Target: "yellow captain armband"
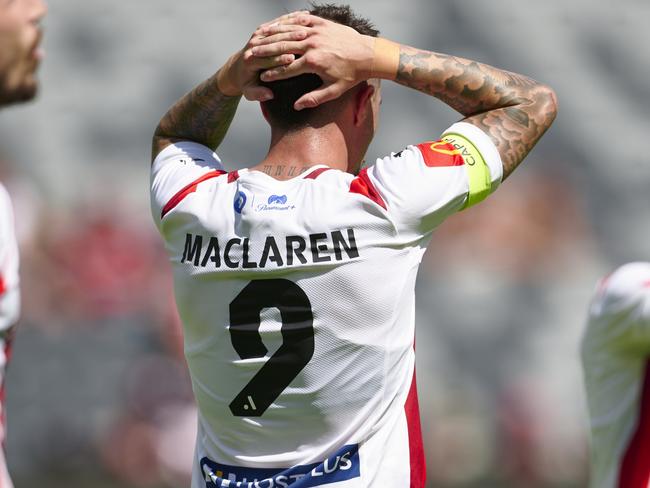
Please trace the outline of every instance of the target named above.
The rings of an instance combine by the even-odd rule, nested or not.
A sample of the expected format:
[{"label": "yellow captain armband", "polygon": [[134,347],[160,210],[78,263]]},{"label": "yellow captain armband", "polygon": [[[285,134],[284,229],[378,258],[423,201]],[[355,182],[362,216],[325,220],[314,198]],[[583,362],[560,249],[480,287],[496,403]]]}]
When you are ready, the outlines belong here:
[{"label": "yellow captain armband", "polygon": [[446,133],[442,135],[442,141],[452,144],[460,153],[465,163],[469,184],[469,189],[467,201],[461,210],[468,208],[482,201],[491,193],[492,185],[490,169],[485,160],[475,145],[463,135],[456,133]]}]

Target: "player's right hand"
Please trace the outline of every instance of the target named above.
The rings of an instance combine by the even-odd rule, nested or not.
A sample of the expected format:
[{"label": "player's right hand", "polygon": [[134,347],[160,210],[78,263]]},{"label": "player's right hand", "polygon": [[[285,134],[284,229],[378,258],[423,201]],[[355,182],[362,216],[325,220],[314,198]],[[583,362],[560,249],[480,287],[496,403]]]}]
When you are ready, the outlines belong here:
[{"label": "player's right hand", "polygon": [[273,69],[291,64],[295,59],[295,54],[276,49],[277,53],[266,56],[259,56],[253,55],[252,51],[256,46],[272,44],[276,45],[303,40],[307,37],[307,32],[296,28],[286,28],[273,34],[263,34],[267,27],[281,24],[300,26],[300,22],[293,24],[299,16],[303,16],[308,12],[302,11],[297,11],[282,16],[261,25],[256,29],[243,49],[233,54],[217,74],[217,83],[220,91],[227,96],[239,96],[243,95],[249,100],[265,101],[270,99],[274,96],[271,90],[259,84],[259,72],[266,69]]},{"label": "player's right hand", "polygon": [[[338,97],[355,85],[371,77],[374,57],[374,48],[375,38],[361,34],[349,27],[306,13],[299,14],[259,27],[258,33],[274,41],[253,47],[251,51],[252,55],[261,59],[269,59],[277,56],[294,55],[299,56],[290,63],[278,63],[278,66],[268,69],[262,73],[261,80],[268,82],[284,79],[307,73],[315,73],[323,79],[323,85],[316,90],[306,94],[296,101],[294,107],[297,110],[314,107]],[[281,40],[275,36],[283,36],[287,34],[304,35],[304,38],[288,41]]]}]

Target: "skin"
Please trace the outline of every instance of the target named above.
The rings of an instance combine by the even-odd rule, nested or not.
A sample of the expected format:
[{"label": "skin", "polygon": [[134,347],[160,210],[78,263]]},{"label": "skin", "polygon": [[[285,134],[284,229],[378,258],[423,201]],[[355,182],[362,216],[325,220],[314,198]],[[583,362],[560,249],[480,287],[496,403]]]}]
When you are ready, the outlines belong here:
[{"label": "skin", "polygon": [[[260,77],[265,81],[284,79],[304,73],[317,73],[323,80],[323,86],[297,100],[294,109],[299,110],[334,101],[339,110],[328,111],[329,119],[313,121],[308,127],[295,131],[283,131],[271,125],[271,145],[266,158],[252,170],[263,171],[277,179],[291,178],[312,165],[326,163],[331,167],[356,174],[376,130],[381,98],[379,79],[391,80],[439,99],[463,115],[464,121],[478,126],[492,138],[503,160],[505,179],[517,167],[554,120],[557,109],[555,94],[550,88],[529,78],[473,61],[385,41],[380,45],[375,38],[359,34],[354,29],[301,12],[296,12],[262,25],[254,32],[245,48],[225,65],[216,76],[228,81],[231,93],[246,93],[255,77],[237,77],[242,62],[252,68],[255,59],[268,65]],[[236,104],[217,88],[227,86],[212,79],[201,85],[178,103],[162,119],[154,139],[154,154],[176,137],[204,143],[215,149],[224,136],[236,109]],[[256,92],[249,88],[249,99],[262,100],[270,95],[257,86]],[[167,140],[159,139],[166,134]]]},{"label": "skin", "polygon": [[25,101],[32,99],[37,94],[38,86],[36,71],[44,53],[38,48],[43,35],[40,23],[47,10],[42,0],[0,0],[0,102],[2,106]]},{"label": "skin", "polygon": [[504,179],[518,166],[553,122],[557,111],[557,104],[553,90],[525,76],[497,69],[487,65],[464,59],[402,46],[400,50],[399,64],[396,81],[401,84],[438,98],[465,116],[464,122],[472,123],[485,131],[492,139],[500,153],[504,168]]},{"label": "skin", "polygon": [[[199,85],[175,103],[162,118],[154,134],[152,145],[152,159],[167,146],[177,140],[189,140],[201,143],[213,149],[217,148],[223,139],[231,123],[242,95],[251,100],[263,101],[272,97],[272,91],[257,85],[259,71],[268,68],[290,63],[294,60],[294,55],[286,54],[262,58],[252,56],[252,49],[260,39],[258,32],[268,25],[282,21],[300,13],[296,11],[259,26],[244,48],[234,54],[217,73]],[[306,34],[302,33],[297,37],[293,34],[274,37],[279,41],[298,38]]]},{"label": "skin", "polygon": [[[40,22],[46,12],[46,7],[42,0],[0,0],[0,106],[26,101],[31,99],[36,95],[38,87],[36,76],[36,71],[43,55],[38,46],[42,38],[42,31],[40,27]],[[0,451],[0,486],[8,488],[13,486],[9,477],[2,453]],[[13,335],[12,328],[4,335]]]},{"label": "skin", "polygon": [[[216,149],[223,139],[231,123],[242,95],[251,100],[263,101],[272,98],[272,91],[257,85],[260,71],[289,65],[296,59],[292,53],[281,53],[268,56],[258,56],[253,53],[256,47],[270,44],[278,46],[303,40],[308,36],[308,32],[301,28],[309,23],[312,17],[303,12],[293,12],[261,25],[256,29],[243,49],[234,54],[217,73],[191,91],[174,104],[162,118],[154,134],[152,148],[152,160],[167,146],[177,140],[191,140]],[[377,80],[369,83],[363,83],[346,93],[341,93],[340,107],[329,112],[334,115],[328,120],[320,120],[297,132],[287,132],[271,126],[271,142],[268,154],[258,165],[249,169],[264,172],[277,179],[288,179],[298,175],[316,164],[326,163],[333,167],[353,173],[358,172],[378,119],[378,102],[371,102],[371,98],[379,100]],[[281,27],[275,32],[264,33],[271,26]]]},{"label": "skin", "polygon": [[[305,29],[309,34],[304,40],[263,45],[253,50],[254,55],[267,56],[285,52],[302,56],[291,64],[268,70],[261,78],[266,81],[281,79],[307,72],[316,72],[324,81],[323,87],[304,96],[296,102],[296,108],[313,107],[338,97],[343,92],[361,81],[374,77],[391,80],[439,99],[466,117],[462,121],[477,125],[489,135],[499,151],[504,167],[504,180],[517,167],[552,123],[557,113],[557,101],[552,89],[530,78],[474,61],[393,43],[393,50],[376,50],[376,39],[362,35],[351,29],[313,16],[307,21],[298,16],[279,25],[266,26],[262,31],[266,35],[289,29],[287,25],[292,22],[291,29]],[[396,66],[387,58],[398,52]]]}]

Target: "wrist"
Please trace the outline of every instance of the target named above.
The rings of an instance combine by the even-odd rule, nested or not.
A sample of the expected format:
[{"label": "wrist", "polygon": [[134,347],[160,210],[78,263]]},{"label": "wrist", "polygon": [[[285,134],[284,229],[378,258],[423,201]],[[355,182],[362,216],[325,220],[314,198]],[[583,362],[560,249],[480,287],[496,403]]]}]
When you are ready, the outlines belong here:
[{"label": "wrist", "polygon": [[371,77],[383,79],[395,80],[399,64],[400,48],[399,44],[384,38],[375,38],[373,50],[373,59],[371,71]]},{"label": "wrist", "polygon": [[216,78],[217,89],[224,95],[232,97],[242,95],[243,91],[242,87],[236,82],[236,78],[234,75],[235,68],[239,54],[239,52],[229,58],[227,62],[217,71]]}]

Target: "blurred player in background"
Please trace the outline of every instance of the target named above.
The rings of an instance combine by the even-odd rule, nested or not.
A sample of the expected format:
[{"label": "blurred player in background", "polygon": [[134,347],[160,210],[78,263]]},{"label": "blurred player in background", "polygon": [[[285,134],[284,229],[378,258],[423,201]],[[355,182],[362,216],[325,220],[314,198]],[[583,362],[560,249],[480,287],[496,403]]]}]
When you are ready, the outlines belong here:
[{"label": "blurred player in background", "polygon": [[[42,35],[40,22],[47,10],[42,0],[0,0],[0,107],[31,100],[35,97],[38,87],[36,71],[42,57],[42,52],[39,46]],[[3,444],[0,454],[0,488],[10,488],[12,484],[7,471],[4,454],[5,424],[4,399],[4,374],[10,354],[11,339],[13,334],[13,328],[17,321],[20,308],[18,265],[18,249],[14,231],[14,215],[8,193],[0,182],[0,381],[2,385],[0,392],[0,440]]]},{"label": "blurred player in background", "polygon": [[650,488],[650,263],[637,262],[624,265],[599,283],[590,307],[588,323],[582,345],[582,355],[591,425],[591,488]]},{"label": "blurred player in background", "polygon": [[[199,409],[199,427],[194,464],[192,488],[244,486],[257,479],[262,486],[424,487],[425,472],[414,372],[414,288],[417,269],[434,228],[450,215],[485,199],[518,165],[554,120],[556,108],[553,90],[531,79],[468,60],[413,48],[380,38],[371,24],[344,7],[325,5],[311,11],[289,14],[257,28],[246,45],[215,74],[178,101],[161,120],[153,137],[152,209],[174,268],[176,299],[185,330],[185,352]],[[415,145],[377,160],[374,166],[361,170],[363,157],[376,131],[381,100],[379,79],[390,80],[442,100],[465,116],[438,140]],[[270,150],[263,161],[249,169],[227,172],[214,151],[225,136],[242,95],[262,102],[262,111],[271,128]],[[406,111],[389,116],[409,117]]]}]

